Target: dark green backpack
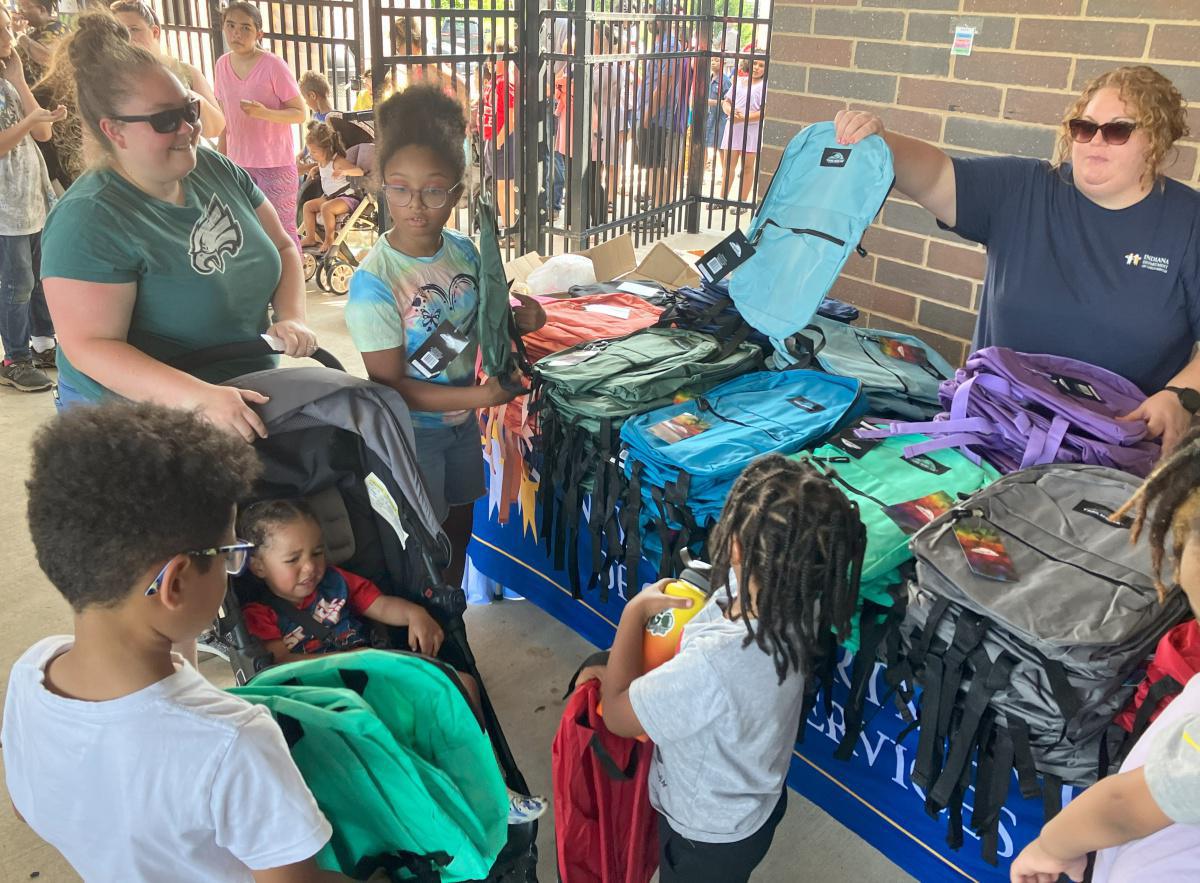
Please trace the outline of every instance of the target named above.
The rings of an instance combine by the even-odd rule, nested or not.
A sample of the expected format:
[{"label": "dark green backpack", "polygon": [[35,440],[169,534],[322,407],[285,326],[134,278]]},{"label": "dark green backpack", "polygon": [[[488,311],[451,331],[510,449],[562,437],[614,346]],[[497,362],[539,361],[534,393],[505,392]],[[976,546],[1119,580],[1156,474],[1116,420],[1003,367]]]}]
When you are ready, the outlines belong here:
[{"label": "dark green backpack", "polygon": [[430,879],[448,883],[486,878],[507,839],[507,793],[488,738],[461,689],[440,663],[412,654],[374,649],[326,655],[270,668],[233,693],[269,709],[283,731],[297,765],[335,832],[318,857],[320,865],[362,879],[380,867],[390,870],[394,879]]},{"label": "dark green backpack", "polygon": [[[697,395],[728,379],[758,368],[762,362],[762,349],[744,341],[749,328],[723,342],[711,334],[676,328],[650,327],[619,338],[587,342],[542,358],[534,366],[535,409],[539,416],[543,456],[539,490],[543,536],[558,568],[568,568],[574,593],[579,594],[578,545],[576,541],[582,492],[592,491],[591,517],[588,526],[593,538],[592,580],[602,582],[610,564],[622,558],[616,512],[627,483],[618,463],[621,426],[628,417],[668,405],[680,394]],[[639,529],[633,524],[623,526],[624,533]],[[602,553],[602,538],[608,547]]]}]

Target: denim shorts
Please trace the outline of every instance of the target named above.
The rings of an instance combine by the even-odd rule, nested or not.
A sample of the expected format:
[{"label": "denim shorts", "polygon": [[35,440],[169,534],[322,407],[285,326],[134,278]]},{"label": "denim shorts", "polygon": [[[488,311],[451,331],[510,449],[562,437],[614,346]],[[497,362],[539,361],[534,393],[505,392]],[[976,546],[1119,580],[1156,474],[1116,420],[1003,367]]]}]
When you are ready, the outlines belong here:
[{"label": "denim shorts", "polygon": [[427,428],[415,426],[416,459],[438,522],[444,522],[451,507],[468,504],[483,496],[486,491],[482,448],[478,424],[473,415],[460,424]]},{"label": "denim shorts", "polygon": [[96,404],[91,400],[85,397],[72,387],[60,379],[54,386],[54,397],[56,410],[61,413],[79,405]]}]

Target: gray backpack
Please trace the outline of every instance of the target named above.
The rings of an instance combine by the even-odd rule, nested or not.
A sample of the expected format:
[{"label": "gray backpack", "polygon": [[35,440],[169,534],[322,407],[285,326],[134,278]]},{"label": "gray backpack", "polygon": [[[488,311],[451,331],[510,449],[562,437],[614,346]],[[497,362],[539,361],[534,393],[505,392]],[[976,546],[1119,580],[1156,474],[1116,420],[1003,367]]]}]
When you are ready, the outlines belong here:
[{"label": "gray backpack", "polygon": [[[912,539],[917,565],[903,626],[887,653],[889,682],[921,687],[920,735],[912,780],[927,792],[927,810],[934,814],[949,807],[951,829],[961,842],[961,804],[969,784],[975,788],[972,828],[982,838],[985,858],[994,862],[1000,810],[1007,796],[1013,766],[1025,797],[1043,794],[1048,817],[1057,812],[1063,781],[1086,786],[1097,778],[1105,729],[1133,693],[1132,677],[1163,634],[1188,614],[1186,598],[1176,586],[1160,604],[1146,547],[1130,545],[1130,519],[1114,524],[1108,517],[1137,490],[1141,480],[1111,468],[1079,465],[1048,465],[1011,473],[926,525]],[[987,579],[973,571],[955,530],[969,536],[977,568],[993,574]]]}]

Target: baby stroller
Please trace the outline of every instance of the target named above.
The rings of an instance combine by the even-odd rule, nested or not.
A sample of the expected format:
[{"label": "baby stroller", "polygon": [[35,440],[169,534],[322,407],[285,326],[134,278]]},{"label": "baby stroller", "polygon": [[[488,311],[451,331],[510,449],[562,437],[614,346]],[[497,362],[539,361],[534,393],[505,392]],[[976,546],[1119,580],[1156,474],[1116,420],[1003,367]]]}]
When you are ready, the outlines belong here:
[{"label": "baby stroller", "polygon": [[[448,541],[435,519],[417,467],[408,407],[393,389],[346,374],[335,358],[321,349],[311,357],[325,367],[292,367],[247,374],[229,382],[271,397],[258,411],[270,434],[255,444],[264,470],[252,500],[302,497],[312,506],[324,529],[327,560],[371,579],[386,593],[403,596],[426,606],[444,624],[445,640],[479,684],[482,716],[506,784],[517,793],[529,791],[505,738],[469,646],[462,617],[467,602],[461,588],[444,585],[440,573],[450,554]],[[219,641],[226,647],[239,685],[274,663],[269,651],[247,631],[235,587],[231,585],[216,626]],[[507,843],[487,879],[491,883],[536,883],[536,822],[509,827]],[[181,371],[271,353],[264,339],[195,351],[172,362]]]},{"label": "baby stroller", "polygon": [[[306,248],[301,252],[305,281],[315,280],[320,290],[339,295],[347,294],[351,276],[360,263],[347,242],[351,234],[378,234],[378,203],[368,182],[374,166],[374,135],[367,123],[349,116],[331,114],[325,119],[340,135],[347,149],[347,160],[365,172],[364,177],[347,179],[346,192],[339,194],[359,200],[353,211],[339,217],[337,231],[331,248],[323,255]],[[298,202],[298,209],[307,201],[321,195],[321,181],[316,179],[302,182]]]}]

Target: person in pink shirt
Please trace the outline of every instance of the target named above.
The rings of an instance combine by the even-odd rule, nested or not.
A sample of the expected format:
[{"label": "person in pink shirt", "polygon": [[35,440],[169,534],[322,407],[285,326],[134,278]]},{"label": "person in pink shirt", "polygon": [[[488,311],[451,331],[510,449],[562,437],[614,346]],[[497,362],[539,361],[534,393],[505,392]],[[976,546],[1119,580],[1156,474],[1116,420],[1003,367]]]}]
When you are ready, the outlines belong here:
[{"label": "person in pink shirt", "polygon": [[225,39],[231,50],[218,60],[215,75],[215,92],[226,119],[226,128],[219,138],[218,149],[235,163],[244,168],[274,207],[287,232],[299,243],[296,225],[296,207],[299,184],[292,127],[305,121],[305,108],[296,78],[282,59],[259,46],[263,34],[261,13],[256,5],[245,0],[233,0],[223,10],[223,24]]}]

